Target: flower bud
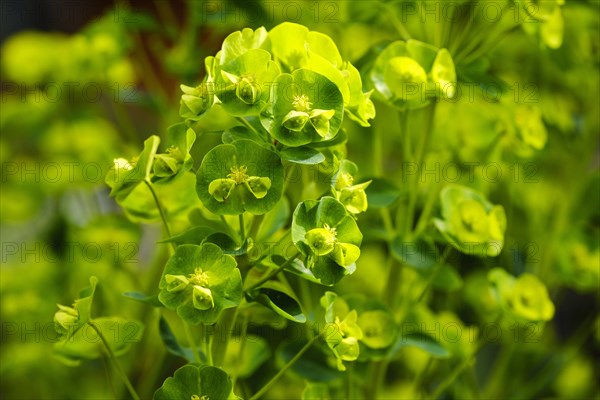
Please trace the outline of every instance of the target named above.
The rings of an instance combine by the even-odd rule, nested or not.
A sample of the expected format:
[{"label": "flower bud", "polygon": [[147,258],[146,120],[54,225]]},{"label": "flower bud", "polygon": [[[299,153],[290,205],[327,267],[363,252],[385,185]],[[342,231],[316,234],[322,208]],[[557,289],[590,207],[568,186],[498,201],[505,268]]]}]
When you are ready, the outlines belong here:
[{"label": "flower bud", "polygon": [[214,301],[211,290],[208,288],[196,285],[193,287],[192,298],[194,307],[199,310],[207,310],[212,308],[215,306]]},{"label": "flower bud", "polygon": [[322,256],[331,253],[334,249],[336,241],[336,234],[334,229],[327,227],[322,228],[318,228],[312,229],[306,233],[306,240],[309,246],[314,253],[318,256]]},{"label": "flower bud", "polygon": [[179,292],[184,290],[188,286],[189,282],[185,276],[181,275],[172,275],[168,274],[164,276],[167,283],[167,292]]},{"label": "flower bud", "polygon": [[309,119],[309,114],[305,112],[301,111],[290,111],[283,119],[283,126],[289,130],[299,132],[303,130],[305,126]]}]

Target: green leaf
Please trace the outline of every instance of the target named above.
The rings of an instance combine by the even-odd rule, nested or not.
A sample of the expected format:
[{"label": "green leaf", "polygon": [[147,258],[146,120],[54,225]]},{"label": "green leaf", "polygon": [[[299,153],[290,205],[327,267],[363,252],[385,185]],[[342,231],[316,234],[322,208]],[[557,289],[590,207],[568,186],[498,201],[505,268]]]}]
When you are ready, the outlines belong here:
[{"label": "green leaf", "polygon": [[176,235],[158,242],[159,243],[175,243],[176,245],[187,244],[200,244],[210,235],[216,232],[214,228],[203,226],[195,226],[178,235]]},{"label": "green leaf", "polygon": [[341,145],[347,142],[347,135],[344,130],[345,129],[340,129],[337,134],[334,138],[328,141],[316,142],[310,143],[310,147],[317,149],[321,149],[333,147]]},{"label": "green leaf", "polygon": [[247,242],[239,246],[237,242],[232,238],[228,235],[221,232],[216,232],[209,235],[205,238],[204,243],[212,243],[218,245],[222,249],[223,253],[235,256],[241,255],[246,253],[247,249]]},{"label": "green leaf", "polygon": [[159,136],[153,135],[144,142],[144,148],[142,152],[135,160],[130,161],[120,158],[114,160],[114,164],[104,180],[111,189],[110,195],[116,198],[119,202],[123,200],[145,179],[149,180],[151,176],[152,167],[160,140]]},{"label": "green leaf", "polygon": [[244,28],[243,30],[234,32],[229,35],[224,39],[219,59],[219,63],[222,65],[227,63],[245,54],[248,50],[260,48],[267,38],[267,31],[263,26],[254,31],[249,28]]},{"label": "green leaf", "polygon": [[[53,348],[55,353],[62,359],[71,364],[76,364],[83,360],[91,360],[100,358],[105,356],[106,352],[103,341],[98,333],[96,329],[101,333],[103,338],[116,356],[120,356],[128,352],[134,343],[138,342],[141,338],[143,333],[143,326],[140,322],[134,321],[129,321],[120,317],[101,317],[89,321],[78,329],[70,336],[64,336],[61,341],[55,343]],[[96,328],[89,325],[94,324]]]},{"label": "green leaf", "polygon": [[301,306],[291,290],[279,282],[273,281],[268,281],[250,294],[251,298],[256,301],[271,309],[283,317],[298,323],[306,323],[306,316],[303,314]]},{"label": "green leaf", "polygon": [[449,292],[459,290],[463,285],[463,281],[460,275],[452,266],[446,264],[441,266],[434,279],[432,283],[432,286],[437,289],[441,289]]},{"label": "green leaf", "polygon": [[250,334],[244,337],[232,337],[228,344],[224,364],[225,369],[236,376],[242,378],[246,378],[251,377],[254,372],[264,363],[271,358],[271,350],[266,340],[259,336]]},{"label": "green leaf", "polygon": [[373,178],[370,185],[365,189],[368,199],[368,205],[374,208],[385,208],[390,206],[396,202],[399,198],[402,192],[391,182],[384,178]]},{"label": "green leaf", "polygon": [[[165,347],[171,354],[184,358],[191,363],[195,362],[194,352],[191,348],[185,347],[179,344],[168,323],[165,318],[161,316],[159,320],[159,333]],[[203,361],[206,361],[206,357],[204,353],[199,349],[197,350],[199,353]]]},{"label": "green leaf", "polygon": [[264,138],[256,134],[255,131],[251,130],[244,126],[236,126],[223,132],[222,139],[223,144],[230,144],[237,140],[248,139],[260,143],[264,142]]},{"label": "green leaf", "polygon": [[[160,291],[159,299],[168,309],[176,310],[178,315],[185,321],[194,325],[201,323],[210,324],[215,323],[221,311],[239,305],[242,295],[242,284],[240,272],[236,267],[236,262],[234,258],[225,254],[217,245],[210,243],[205,243],[201,246],[185,244],[178,246],[175,252],[168,260],[159,284]],[[183,289],[175,290],[167,283],[167,276],[178,277],[183,277],[189,282]],[[211,306],[205,307],[194,303],[194,296],[199,290],[205,293],[210,292],[208,298]]]},{"label": "green leaf", "polygon": [[79,299],[75,300],[72,307],[70,307],[58,304],[59,309],[54,316],[54,322],[55,330],[61,335],[66,335],[67,340],[70,338],[91,319],[91,311],[94,294],[98,281],[96,277],[92,276],[90,279],[90,286],[81,290],[79,294]]},{"label": "green leaf", "polygon": [[180,123],[170,126],[167,130],[166,153],[155,155],[155,159],[153,167],[154,175],[152,178],[152,183],[164,184],[188,172],[193,166],[194,161],[190,155],[190,151],[196,139],[196,134],[194,130],[187,127],[186,123]]},{"label": "green leaf", "polygon": [[273,55],[275,60],[282,63],[287,66],[290,71],[302,67],[307,63],[307,58],[305,46],[306,38],[309,31],[305,26],[298,24],[288,22],[284,22],[271,29],[268,33],[268,37],[269,49]]},{"label": "green leaf", "polygon": [[158,295],[147,295],[143,293],[133,291],[130,291],[122,293],[123,296],[136,301],[149,305],[153,307],[163,307],[162,303],[158,299]]},{"label": "green leaf", "polygon": [[294,163],[310,165],[319,164],[325,160],[325,156],[319,151],[306,146],[300,147],[291,147],[285,148],[279,152],[281,159],[285,161],[289,161]]},{"label": "green leaf", "polygon": [[208,366],[201,367],[191,364],[187,364],[175,371],[174,376],[166,379],[161,387],[154,393],[154,400],[190,399],[196,398],[234,400],[240,399],[233,392],[232,381],[226,372],[219,368]]},{"label": "green leaf", "polygon": [[79,295],[79,299],[74,302],[74,307],[78,314],[78,323],[82,325],[88,322],[91,318],[91,310],[94,296],[98,280],[95,276],[89,278],[90,286],[81,290]]},{"label": "green leaf", "polygon": [[[304,264],[300,259],[297,258],[287,266],[285,270],[293,273],[311,282],[316,283],[327,286],[330,286],[334,284],[324,284],[317,278],[315,276],[311,270],[307,268]],[[285,258],[279,255],[273,255],[269,261],[273,264],[275,268],[283,264],[286,260]]]},{"label": "green leaf", "polygon": [[[229,144],[218,145],[206,154],[198,171],[196,189],[198,196],[207,209],[218,215],[236,215],[247,211],[254,214],[264,214],[273,208],[281,197],[283,189],[283,167],[277,154],[249,140],[239,140]],[[209,191],[210,184],[216,180],[233,178],[240,180],[232,192],[224,201],[218,201]],[[259,198],[249,190],[245,183],[249,177],[269,178],[271,185],[265,196]]]},{"label": "green leaf", "polygon": [[259,242],[267,240],[277,232],[285,227],[288,222],[291,213],[289,203],[286,197],[282,197],[272,210],[265,214],[259,229],[256,240]]},{"label": "green leaf", "polygon": [[435,266],[440,258],[437,248],[431,243],[425,240],[421,239],[414,241],[406,242],[402,237],[397,236],[392,243],[391,247],[392,255],[398,260],[404,264],[421,271],[431,271]]},{"label": "green leaf", "polygon": [[[291,369],[294,373],[311,382],[331,382],[341,378],[344,376],[343,372],[339,371],[334,367],[331,367],[332,363],[328,362],[330,350],[324,348],[325,352],[313,344],[292,366]],[[277,355],[281,362],[286,363],[290,361],[306,343],[305,341],[286,341],[278,350]]]},{"label": "green leaf", "polygon": [[307,382],[304,390],[302,394],[302,400],[327,400],[331,399],[329,392],[328,385],[320,383],[315,383]]},{"label": "green leaf", "polygon": [[[177,179],[172,179],[168,183],[153,185],[154,189],[169,220],[185,214],[195,207],[201,204],[195,192],[194,188],[195,178],[194,174],[188,172],[183,174]],[[128,197],[118,202],[129,219],[134,222],[160,222],[161,218],[153,196],[146,184],[136,186]]]},{"label": "green leaf", "polygon": [[450,357],[449,351],[440,343],[430,336],[417,332],[412,333],[403,333],[397,341],[391,353],[394,354],[401,348],[411,346],[419,348],[426,352],[434,358],[444,359]]}]

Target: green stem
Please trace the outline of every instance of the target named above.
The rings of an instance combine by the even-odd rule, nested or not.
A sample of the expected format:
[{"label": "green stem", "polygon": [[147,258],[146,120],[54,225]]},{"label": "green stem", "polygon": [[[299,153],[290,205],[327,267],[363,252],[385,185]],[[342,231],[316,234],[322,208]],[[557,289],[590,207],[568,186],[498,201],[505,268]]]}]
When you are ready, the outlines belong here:
[{"label": "green stem", "polygon": [[270,380],[256,393],[248,400],[258,400],[262,396],[282,377],[284,373],[298,361],[304,354],[321,336],[321,333],[313,338],[306,344],[300,350],[289,362],[284,365],[274,377]]},{"label": "green stem", "polygon": [[492,398],[494,397],[499,398],[503,397],[499,393],[504,383],[503,378],[510,361],[513,354],[514,347],[513,343],[509,343],[507,348],[501,348],[501,352],[498,356],[494,363],[494,368],[487,380],[488,383],[483,391],[482,398]]},{"label": "green stem", "polygon": [[[155,203],[158,209],[166,234],[168,238],[172,237],[172,236],[167,220],[165,212],[151,183],[149,180],[145,179],[144,182],[149,189],[153,197]],[[176,248],[175,243],[170,243],[174,251]]]},{"label": "green stem", "polygon": [[[479,352],[483,347],[485,343],[480,335],[476,343],[476,346],[471,355],[465,358],[458,366],[454,368],[451,374],[443,381],[437,386],[432,395],[427,397],[435,400],[442,395],[445,390],[457,379],[464,370],[474,362]],[[500,315],[499,317],[495,319],[495,324],[499,324],[501,319]]]},{"label": "green stem", "polygon": [[411,392],[414,393],[419,389],[424,378],[431,367],[433,363],[434,359],[433,357],[429,356],[427,356],[427,361],[423,368],[420,369],[417,373],[414,379],[412,384],[412,388]]},{"label": "green stem", "polygon": [[[416,153],[415,160],[417,171],[421,170],[425,155],[432,135],[436,104],[435,101],[428,107],[428,111],[425,116],[426,120],[426,127],[422,136]],[[408,235],[409,232],[413,231],[413,222],[417,199],[418,189],[418,184],[420,173],[416,173],[409,182],[409,200],[404,228],[405,235]]]},{"label": "green stem", "polygon": [[[213,366],[222,367],[224,363],[227,346],[233,328],[238,316],[241,303],[235,310],[229,309],[224,310],[219,318],[217,325],[218,329],[212,337],[211,347]],[[213,340],[218,338],[217,343]]]},{"label": "green stem", "polygon": [[87,324],[95,330],[103,344],[107,352],[109,357],[113,364],[119,376],[131,395],[134,400],[140,400],[139,396],[133,387],[129,379],[116,359],[116,357],[105,338],[100,329],[96,326],[94,322],[90,321]]},{"label": "green stem", "polygon": [[408,40],[412,38],[410,34],[402,22],[397,17],[394,9],[385,3],[381,3],[377,2],[376,5],[380,6],[389,18],[392,24],[398,32],[403,40]]},{"label": "green stem", "polygon": [[198,352],[198,347],[191,331],[191,329],[188,323],[184,321],[184,329],[188,340],[190,344],[195,361],[199,364],[203,363],[202,362],[200,355]]},{"label": "green stem", "polygon": [[[407,168],[412,161],[413,157],[413,153],[411,143],[411,136],[408,129],[409,111],[400,111],[399,114],[400,135],[403,135],[403,169]],[[396,212],[396,218],[395,222],[398,233],[406,231],[405,227],[407,223],[407,215],[408,207],[403,208],[403,205],[406,205],[407,200],[403,199]],[[410,187],[406,194],[409,200],[412,195]],[[406,176],[405,172],[403,172],[403,183]]]},{"label": "green stem", "polygon": [[249,123],[245,118],[239,116],[234,118],[247,128],[260,137],[261,137],[265,138],[266,142],[272,144],[268,135],[268,133],[259,132],[256,128]]},{"label": "green stem", "polygon": [[420,303],[421,302],[432,285],[444,264],[451,250],[451,246],[447,244],[447,246],[439,261],[437,263],[434,269],[430,275],[423,289],[420,294],[417,298],[416,303]]},{"label": "green stem", "polygon": [[278,274],[282,271],[295,260],[300,253],[296,252],[293,256],[287,259],[284,263],[279,266],[273,271],[267,274],[262,278],[243,291],[247,293],[260,286]]},{"label": "green stem", "polygon": [[250,229],[248,233],[248,237],[249,237],[256,241],[257,239],[258,233],[261,227],[265,214],[261,214],[263,215],[257,215],[253,216],[253,217]]},{"label": "green stem", "polygon": [[[219,215],[220,219],[223,224],[231,237],[234,238],[240,235],[239,234],[239,233],[234,230],[229,224],[227,220],[224,215]],[[241,240],[243,239],[239,238],[240,243],[243,241]]]},{"label": "green stem", "polygon": [[428,195],[416,225],[413,237],[418,238],[427,226],[436,201],[435,201],[439,192],[439,184],[430,188],[430,192]]},{"label": "green stem", "polygon": [[[244,314],[242,321],[242,325],[240,333],[240,339],[242,342],[240,346],[239,352],[236,356],[235,362],[238,364],[242,362],[242,356],[244,349],[246,345],[246,341],[248,321],[248,316]],[[237,375],[237,371],[233,371],[231,378],[232,382],[232,386],[235,387],[238,376]]]},{"label": "green stem", "polygon": [[244,244],[243,243],[246,239],[245,227],[245,223],[243,215],[243,213],[239,214],[239,220],[240,240],[240,244]]}]

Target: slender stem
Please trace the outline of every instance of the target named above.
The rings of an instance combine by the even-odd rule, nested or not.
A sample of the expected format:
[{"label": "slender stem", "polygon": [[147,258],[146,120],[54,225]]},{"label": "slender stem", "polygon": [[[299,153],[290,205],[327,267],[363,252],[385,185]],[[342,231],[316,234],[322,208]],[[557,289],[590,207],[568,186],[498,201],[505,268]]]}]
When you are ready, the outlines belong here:
[{"label": "slender stem", "polygon": [[245,294],[260,286],[278,274],[282,271],[295,260],[300,253],[296,252],[293,256],[287,259],[284,263],[279,266],[273,271],[267,274],[262,278],[251,286],[244,290]]},{"label": "slender stem", "polygon": [[235,117],[236,120],[240,122],[240,123],[260,137],[263,137],[266,141],[267,143],[271,143],[268,133],[264,133],[259,131],[246,120],[245,118],[241,117]]},{"label": "slender stem", "polygon": [[[246,344],[246,340],[248,321],[248,315],[244,315],[242,318],[242,324],[240,334],[240,340],[242,341],[240,347],[239,352],[236,356],[235,361],[238,364],[242,362],[241,358],[245,348]],[[238,377],[237,375],[237,371],[233,371],[231,379],[232,381],[232,385],[234,388]]]},{"label": "slender stem", "polygon": [[[412,162],[413,154],[411,143],[411,136],[408,129],[409,111],[402,111],[397,115],[399,116],[400,134],[403,135],[403,168],[407,168],[410,164]],[[396,228],[399,233],[406,231],[405,227],[407,223],[407,214],[408,208],[406,205],[407,200],[403,198],[403,202],[398,207],[396,214]],[[410,200],[412,193],[409,188],[407,195]],[[404,184],[404,177],[406,177],[406,173],[402,173]]]},{"label": "slender stem", "polygon": [[213,336],[208,335],[207,331],[206,326],[202,325],[202,346],[204,351],[206,355],[208,365],[213,366],[213,359],[212,355],[211,346]]},{"label": "slender stem", "polygon": [[[224,215],[221,215],[219,216],[222,223],[224,224],[225,228],[228,232],[231,237],[235,237],[238,236],[238,232],[235,231],[229,224],[227,220]],[[240,242],[242,241],[240,237]]]},{"label": "slender stem", "polygon": [[419,389],[424,378],[431,367],[433,363],[434,359],[433,357],[429,356],[428,355],[427,360],[427,361],[423,368],[420,369],[417,373],[413,381],[412,388],[412,392],[414,393]]},{"label": "slender stem", "polygon": [[198,347],[191,331],[191,329],[188,323],[184,321],[184,329],[194,356],[195,361],[200,365],[202,361],[199,353],[198,352]]},{"label": "slender stem", "polygon": [[423,289],[420,294],[417,298],[416,303],[420,303],[423,299],[435,280],[444,264],[451,250],[451,246],[448,245],[445,249],[440,259],[434,269],[431,273]]},{"label": "slender stem", "polygon": [[[425,123],[426,127],[419,143],[419,147],[416,152],[415,159],[416,167],[418,171],[422,168],[421,166],[423,163],[433,129],[436,104],[434,101],[429,107],[425,117],[426,119]],[[417,199],[419,174],[418,172],[411,179],[409,187],[409,201],[407,209],[404,230],[406,235],[413,230],[413,222]]]},{"label": "slender stem", "polygon": [[240,213],[239,216],[239,222],[240,240],[240,244],[244,244],[242,243],[246,240],[245,227],[245,223],[243,213]]},{"label": "slender stem", "polygon": [[447,376],[445,380],[440,383],[436,388],[434,392],[428,397],[435,400],[457,379],[464,370],[467,367],[471,364],[473,356],[467,358],[461,362],[458,366],[453,369],[451,373]]},{"label": "slender stem", "polygon": [[[145,179],[144,182],[149,189],[152,195],[159,212],[166,234],[169,239],[172,235],[168,223],[165,212],[151,183],[149,180]],[[173,250],[177,249],[175,243],[171,243]]]},{"label": "slender stem", "polygon": [[[218,329],[217,333],[212,336],[211,348],[213,365],[220,367],[224,364],[226,354],[229,340],[233,332],[232,332],[239,314],[242,303],[234,310],[228,309],[223,312],[219,318],[217,325],[219,329]],[[215,342],[215,338],[219,339],[219,341]]]},{"label": "slender stem", "polygon": [[257,215],[253,216],[253,217],[250,229],[248,233],[248,237],[249,237],[256,241],[257,239],[258,233],[260,229],[265,216],[265,214],[260,214],[262,215]]},{"label": "slender stem", "polygon": [[[442,395],[445,390],[454,382],[467,367],[473,363],[477,356],[479,352],[486,342],[480,335],[477,341],[474,349],[470,356],[466,357],[457,367],[453,369],[452,373],[443,381],[437,386],[432,395],[427,397],[435,400]],[[494,323],[499,325],[501,316],[499,316]]]},{"label": "slender stem", "polygon": [[283,374],[301,358],[304,354],[321,336],[321,333],[313,338],[306,344],[300,350],[292,359],[281,368],[277,374],[262,387],[259,391],[249,398],[249,400],[257,400],[262,396],[280,379]]},{"label": "slender stem", "polygon": [[128,390],[130,394],[134,400],[140,400],[139,396],[133,387],[129,379],[118,362],[113,352],[101,331],[94,322],[90,321],[87,324],[95,330],[103,344],[119,376]]},{"label": "slender stem", "polygon": [[387,4],[377,2],[375,4],[380,6],[389,18],[392,24],[398,32],[403,40],[408,40],[412,38],[410,34],[402,22],[398,18],[396,14],[394,9]]},{"label": "slender stem", "polygon": [[494,368],[487,380],[487,384],[484,388],[482,398],[491,398],[495,397],[499,398],[504,397],[498,393],[504,383],[502,379],[504,376],[513,354],[514,347],[514,343],[509,343],[507,348],[501,348],[501,352],[495,360],[494,364]]},{"label": "slender stem", "polygon": [[430,191],[423,207],[423,209],[416,224],[413,237],[419,237],[420,235],[427,226],[430,217],[434,207],[436,198],[439,192],[439,185],[435,185],[429,189]]}]

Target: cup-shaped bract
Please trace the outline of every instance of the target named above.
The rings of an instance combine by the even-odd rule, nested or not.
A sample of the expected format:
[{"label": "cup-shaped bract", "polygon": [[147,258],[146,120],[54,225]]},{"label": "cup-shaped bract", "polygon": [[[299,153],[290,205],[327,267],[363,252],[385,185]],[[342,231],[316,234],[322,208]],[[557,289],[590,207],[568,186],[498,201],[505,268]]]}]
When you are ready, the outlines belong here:
[{"label": "cup-shaped bract", "polygon": [[336,293],[327,291],[320,301],[321,306],[326,310],[325,319],[327,323],[325,332],[327,345],[332,351],[336,359],[338,370],[345,372],[346,368],[342,361],[354,361],[358,358],[360,351],[359,340],[363,340],[363,333],[360,327],[357,323],[358,315],[356,310],[350,310],[345,300],[337,296]]},{"label": "cup-shaped bract", "polygon": [[198,171],[196,189],[199,198],[209,211],[219,215],[237,215],[247,211],[254,214],[263,214],[272,209],[281,197],[283,188],[283,168],[280,158],[276,153],[261,146],[250,140],[242,139],[229,144],[218,145],[206,154]]},{"label": "cup-shaped bract", "polygon": [[357,166],[352,162],[348,160],[341,160],[339,168],[333,179],[333,191],[336,197],[346,208],[351,214],[357,214],[366,211],[368,207],[368,199],[365,191],[372,181],[368,181],[360,184],[354,184],[354,176],[358,171]]},{"label": "cup-shaped bract", "polygon": [[343,60],[335,43],[328,35],[314,31],[310,31],[305,26],[289,22],[285,22],[278,25],[269,31],[265,47],[271,51],[275,60],[281,64],[282,70],[291,72],[300,68],[309,69],[324,76],[337,86],[343,98],[345,110],[350,118],[363,126],[369,126],[369,120],[375,117],[375,111],[373,103],[370,99],[371,92],[363,93],[362,88],[362,82],[359,71],[349,62]]},{"label": "cup-shaped bract", "polygon": [[296,147],[311,143],[331,140],[337,135],[342,122],[344,110],[343,99],[339,90],[335,84],[322,75],[307,69],[299,69],[290,74],[280,74],[273,86],[272,106],[261,115],[261,122],[276,140],[287,146]]},{"label": "cup-shaped bract", "polygon": [[506,147],[511,151],[515,152],[518,156],[525,157],[530,157],[537,151],[541,150],[545,147],[547,140],[547,131],[543,121],[540,108],[532,105],[517,105],[514,110],[512,124],[509,125],[508,133],[506,143]]},{"label": "cup-shaped bract", "polygon": [[323,197],[319,201],[311,200],[304,201],[298,205],[294,213],[292,223],[292,241],[307,258],[307,265],[312,271],[314,275],[322,284],[329,285],[336,283],[345,275],[352,273],[355,268],[354,264],[360,255],[360,247],[362,240],[362,235],[353,217],[348,214],[343,204],[332,197]]},{"label": "cup-shaped bract", "polygon": [[517,320],[526,321],[538,322],[551,320],[554,315],[555,308],[549,296],[546,286],[534,275],[530,273],[524,273],[517,277],[514,277],[501,268],[494,268],[488,274],[488,279],[492,285],[498,302],[503,310]]},{"label": "cup-shaped bract", "polygon": [[106,184],[111,188],[110,196],[114,197],[119,201],[123,200],[136,188],[138,184],[144,180],[150,180],[152,172],[152,168],[154,160],[160,141],[159,136],[153,135],[144,142],[144,148],[140,155],[131,160],[120,158],[115,159],[113,167],[108,173],[105,179]]},{"label": "cup-shaped bract", "polygon": [[434,223],[448,242],[460,251],[466,254],[482,257],[491,257],[499,255],[504,243],[504,234],[506,227],[506,215],[503,207],[499,205],[493,205],[480,193],[468,187],[452,184],[443,188],[440,194],[442,219],[434,219]]},{"label": "cup-shaped bract", "polygon": [[167,147],[164,153],[156,154],[153,166],[153,172],[152,183],[166,183],[177,177],[189,171],[192,167],[194,162],[190,154],[190,151],[196,139],[196,135],[194,131],[183,123],[179,123],[169,127],[167,131]]},{"label": "cup-shaped bract", "polygon": [[211,366],[200,366],[192,364],[187,364],[175,371],[173,376],[166,379],[163,384],[155,393],[153,398],[156,400],[179,399],[194,400],[207,400],[212,399],[235,400],[240,399],[233,392],[233,385],[231,379],[226,372],[219,368]]},{"label": "cup-shaped bract", "polygon": [[422,42],[411,39],[407,41],[396,41],[389,44],[377,57],[370,72],[370,79],[375,88],[384,100],[400,110],[417,109],[428,105],[431,97],[445,97],[450,98],[454,97],[456,90],[456,75],[455,68],[452,58],[446,49],[440,49]]},{"label": "cup-shaped bract", "polygon": [[238,57],[219,67],[215,80],[216,96],[220,100],[225,111],[234,116],[242,116],[259,115],[261,110],[269,103],[270,89],[280,72],[278,65],[271,60],[271,56],[267,51],[260,49],[250,49]]},{"label": "cup-shaped bract", "polygon": [[175,252],[166,263],[159,285],[160,291],[158,297],[161,303],[170,310],[176,310],[177,314],[186,322],[194,325],[215,323],[221,311],[239,305],[243,294],[241,276],[235,260],[232,256],[225,255],[217,245],[210,243],[205,243],[200,246],[186,244],[178,246]]}]

